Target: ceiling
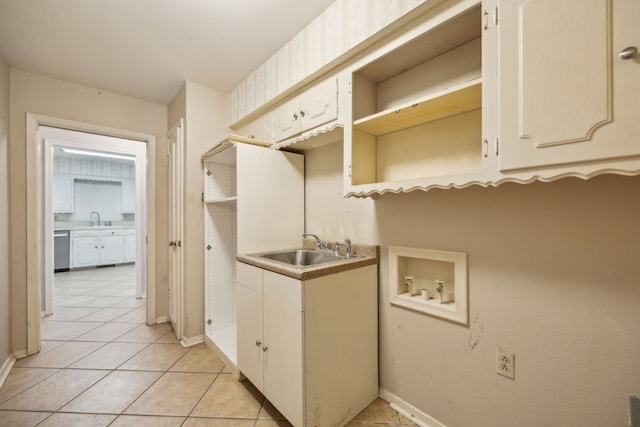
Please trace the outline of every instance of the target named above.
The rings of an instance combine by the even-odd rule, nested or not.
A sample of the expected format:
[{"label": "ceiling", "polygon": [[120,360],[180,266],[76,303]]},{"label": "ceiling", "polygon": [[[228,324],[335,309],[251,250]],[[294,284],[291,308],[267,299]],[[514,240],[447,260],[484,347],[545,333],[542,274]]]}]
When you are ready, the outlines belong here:
[{"label": "ceiling", "polygon": [[0,0],[0,52],[11,67],[166,105],[171,101],[186,79],[226,93],[230,91],[331,4],[333,0]]}]

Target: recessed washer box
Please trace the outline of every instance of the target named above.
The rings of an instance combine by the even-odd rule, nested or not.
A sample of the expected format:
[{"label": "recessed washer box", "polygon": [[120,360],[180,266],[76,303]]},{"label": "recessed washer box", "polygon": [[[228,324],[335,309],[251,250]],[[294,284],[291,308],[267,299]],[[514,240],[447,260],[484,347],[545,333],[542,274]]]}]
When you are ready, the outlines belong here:
[{"label": "recessed washer box", "polygon": [[458,252],[416,248],[389,246],[389,296],[391,304],[462,324],[468,326],[468,291],[467,254],[463,252]]}]

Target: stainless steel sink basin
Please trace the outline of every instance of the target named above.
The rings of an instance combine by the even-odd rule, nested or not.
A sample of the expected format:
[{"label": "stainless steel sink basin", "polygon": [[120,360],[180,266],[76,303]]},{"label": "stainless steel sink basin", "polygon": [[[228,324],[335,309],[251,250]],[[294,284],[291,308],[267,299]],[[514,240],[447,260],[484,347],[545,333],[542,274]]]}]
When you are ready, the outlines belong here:
[{"label": "stainless steel sink basin", "polygon": [[256,256],[290,265],[296,267],[302,267],[313,266],[326,263],[348,259],[346,257],[340,256],[329,252],[312,250],[298,249],[296,250],[292,250],[254,255]]}]

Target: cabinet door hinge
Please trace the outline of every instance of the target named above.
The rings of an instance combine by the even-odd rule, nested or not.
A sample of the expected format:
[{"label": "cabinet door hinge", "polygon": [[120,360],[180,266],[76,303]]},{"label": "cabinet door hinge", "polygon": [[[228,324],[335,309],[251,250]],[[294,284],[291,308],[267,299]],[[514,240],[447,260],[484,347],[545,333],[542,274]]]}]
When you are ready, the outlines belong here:
[{"label": "cabinet door hinge", "polygon": [[201,201],[205,202],[204,201],[204,192],[202,192],[201,195]]},{"label": "cabinet door hinge", "polygon": [[350,164],[348,168],[349,170],[348,175],[350,179],[352,176],[352,168]]}]

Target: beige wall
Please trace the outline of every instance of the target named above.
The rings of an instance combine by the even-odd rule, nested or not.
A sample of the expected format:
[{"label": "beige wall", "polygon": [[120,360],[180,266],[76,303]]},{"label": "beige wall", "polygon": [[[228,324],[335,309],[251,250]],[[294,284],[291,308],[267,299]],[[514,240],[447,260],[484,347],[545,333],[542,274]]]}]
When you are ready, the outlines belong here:
[{"label": "beige wall", "polygon": [[183,241],[184,273],[183,333],[185,338],[190,339],[204,334],[204,243],[203,204],[201,198],[203,190],[203,173],[201,156],[221,140],[230,131],[226,125],[227,119],[228,95],[191,82],[186,82],[169,106],[169,122],[172,127],[181,117],[185,119],[184,147],[185,151],[184,196],[185,201],[184,212],[185,219]]},{"label": "beige wall", "polygon": [[10,230],[9,225],[9,195],[8,146],[9,118],[9,98],[10,74],[9,67],[0,55],[0,235],[4,237],[0,239],[0,367],[11,353],[11,335],[10,284],[9,241]]},{"label": "beige wall", "polygon": [[[157,175],[150,179],[165,183],[166,171],[164,158],[167,123],[167,111],[165,106],[107,92],[97,89],[12,69],[10,90],[11,134],[10,144],[11,178],[11,246],[12,350],[26,349],[27,326],[26,321],[26,223],[25,219],[26,205],[26,113],[32,113],[124,130],[156,135]],[[160,261],[166,256],[166,246],[160,243],[167,240],[166,186],[158,186],[156,194],[157,256]],[[156,283],[147,284],[162,290],[167,287],[167,265],[163,262],[157,262]],[[157,308],[157,316],[166,315],[161,306]]]},{"label": "beige wall", "polygon": [[[340,143],[307,152],[306,222],[308,232],[316,232],[325,238],[344,239],[381,244],[383,261],[380,270],[380,386],[448,426],[627,426],[627,394],[640,394],[640,264],[637,259],[640,252],[640,177],[602,176],[586,181],[567,179],[550,183],[506,184],[494,189],[477,187],[381,196],[378,200],[341,199],[342,148]],[[468,252],[470,324],[469,328],[389,305],[387,251],[389,245]],[[495,352],[498,346],[516,354],[515,381],[495,374]]]}]

